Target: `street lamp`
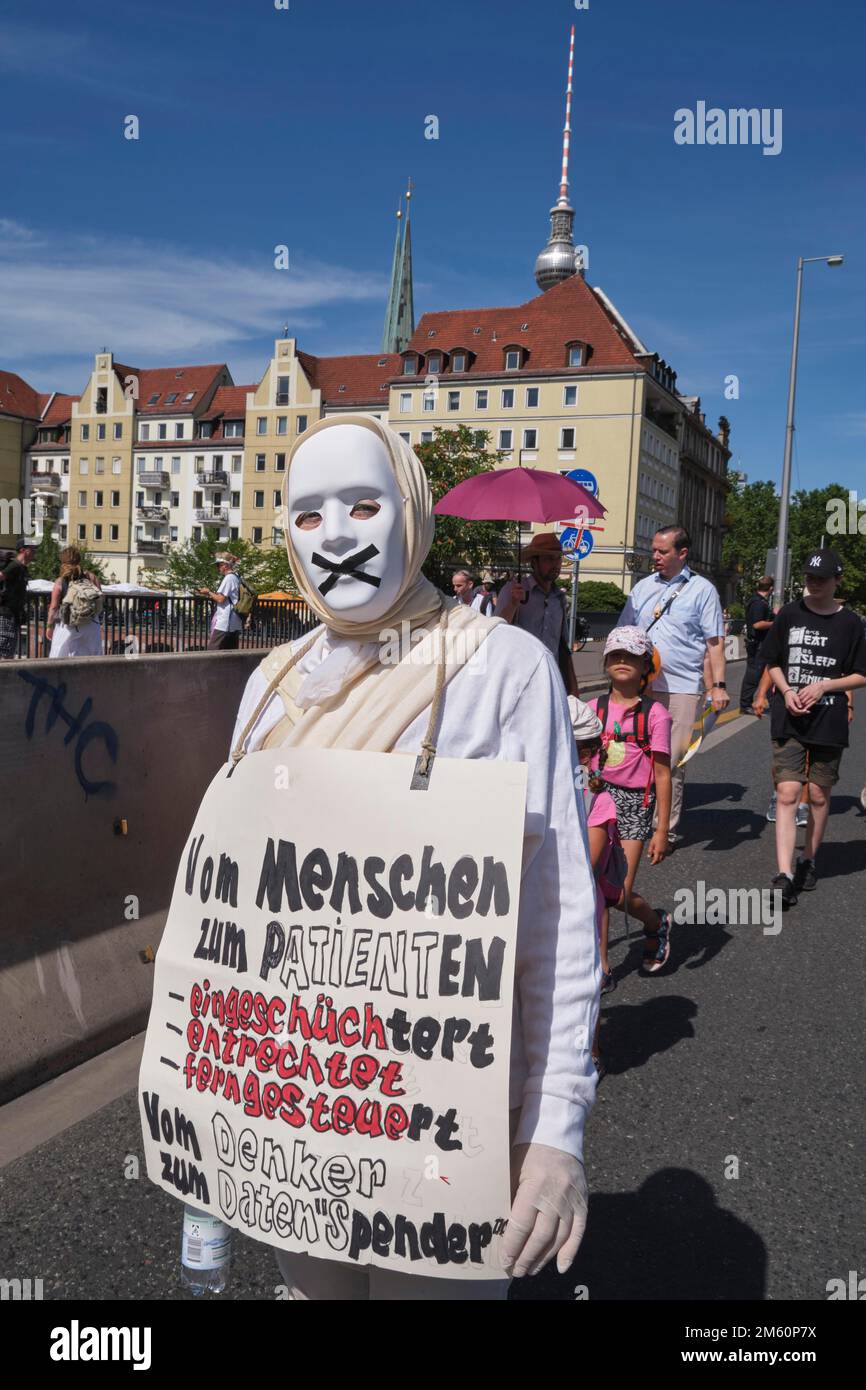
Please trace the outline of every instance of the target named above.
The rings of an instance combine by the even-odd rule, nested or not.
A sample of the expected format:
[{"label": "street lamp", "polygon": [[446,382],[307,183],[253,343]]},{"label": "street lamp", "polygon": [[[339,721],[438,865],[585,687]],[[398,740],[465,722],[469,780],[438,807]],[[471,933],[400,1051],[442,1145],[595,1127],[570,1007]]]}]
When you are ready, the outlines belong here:
[{"label": "street lamp", "polygon": [[787,551],[792,454],[793,446],[794,422],[801,296],[804,263],[822,262],[831,267],[841,266],[845,257],[841,255],[798,258],[792,355],[789,382],[788,410],[777,541],[775,583],[775,601],[781,605],[784,601],[785,570]]}]

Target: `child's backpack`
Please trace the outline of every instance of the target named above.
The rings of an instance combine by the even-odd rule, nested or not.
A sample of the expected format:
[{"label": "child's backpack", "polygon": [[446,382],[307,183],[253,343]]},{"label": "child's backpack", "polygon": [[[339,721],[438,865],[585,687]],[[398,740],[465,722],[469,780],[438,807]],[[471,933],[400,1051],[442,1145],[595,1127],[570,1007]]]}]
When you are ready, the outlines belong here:
[{"label": "child's backpack", "polygon": [[257,603],[257,596],[254,590],[238,574],[239,587],[239,597],[234,606],[236,612],[240,617],[247,618],[251,616]]},{"label": "child's backpack", "polygon": [[99,617],[103,610],[104,600],[100,590],[86,575],[70,582],[62,602],[60,611],[61,621],[64,625],[78,630]]},{"label": "child's backpack", "polygon": [[[621,734],[622,742],[635,742],[650,761],[650,768],[644,795],[644,805],[649,804],[649,790],[654,780],[655,772],[649,730],[649,716],[653,700],[646,696],[642,696],[639,705],[634,706],[624,718],[631,716],[632,728],[628,730],[621,726]],[[597,699],[596,712],[602,724],[602,751],[599,761],[599,770],[602,775],[607,757],[607,748],[612,739],[612,733],[607,730],[607,723],[610,700],[610,692]]]}]

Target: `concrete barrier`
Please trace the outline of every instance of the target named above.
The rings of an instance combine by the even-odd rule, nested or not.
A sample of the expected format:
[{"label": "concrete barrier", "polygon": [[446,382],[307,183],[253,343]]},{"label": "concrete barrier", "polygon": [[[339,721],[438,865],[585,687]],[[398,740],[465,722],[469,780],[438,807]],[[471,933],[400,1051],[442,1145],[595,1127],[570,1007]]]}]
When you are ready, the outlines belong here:
[{"label": "concrete barrier", "polygon": [[158,947],[183,846],[203,792],[225,758],[244,684],[262,652],[0,663],[0,1102],[5,1102],[141,1030],[150,1006],[153,967],[144,956]]}]

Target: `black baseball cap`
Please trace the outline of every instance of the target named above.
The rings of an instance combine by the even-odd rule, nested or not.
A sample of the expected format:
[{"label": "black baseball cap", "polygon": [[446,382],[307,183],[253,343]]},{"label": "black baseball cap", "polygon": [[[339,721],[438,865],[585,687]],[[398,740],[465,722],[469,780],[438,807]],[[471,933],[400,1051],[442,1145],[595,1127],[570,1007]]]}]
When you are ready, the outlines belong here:
[{"label": "black baseball cap", "polygon": [[804,573],[808,576],[812,576],[821,579],[837,578],[841,577],[843,570],[841,559],[835,550],[827,548],[813,551],[807,557],[804,564]]}]

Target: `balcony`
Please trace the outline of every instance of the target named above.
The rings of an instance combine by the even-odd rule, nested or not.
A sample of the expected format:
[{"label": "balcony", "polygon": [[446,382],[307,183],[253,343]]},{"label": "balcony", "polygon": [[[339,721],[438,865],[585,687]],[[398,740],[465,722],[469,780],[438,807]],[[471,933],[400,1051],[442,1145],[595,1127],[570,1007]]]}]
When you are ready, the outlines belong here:
[{"label": "balcony", "polygon": [[170,485],[170,474],[167,472],[148,471],[138,474],[138,485],[145,488],[168,488]]},{"label": "balcony", "polygon": [[195,521],[207,524],[219,524],[227,522],[229,518],[229,511],[228,507],[220,506],[221,507],[201,508],[195,509]]},{"label": "balcony", "polygon": [[168,508],[160,506],[147,506],[137,507],[137,514],[140,519],[151,521],[168,521]]},{"label": "balcony", "polygon": [[37,473],[33,472],[31,483],[31,489],[32,493],[56,492],[61,487],[61,476],[55,472],[47,473]]},{"label": "balcony", "polygon": [[216,471],[212,472],[200,472],[196,474],[197,485],[207,487],[227,487],[229,482],[229,476],[227,472],[223,471]]},{"label": "balcony", "polygon": [[139,554],[165,555],[169,542],[165,540],[138,539],[136,543]]}]

